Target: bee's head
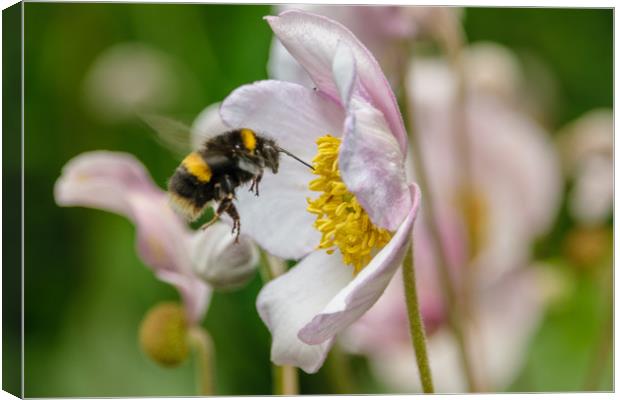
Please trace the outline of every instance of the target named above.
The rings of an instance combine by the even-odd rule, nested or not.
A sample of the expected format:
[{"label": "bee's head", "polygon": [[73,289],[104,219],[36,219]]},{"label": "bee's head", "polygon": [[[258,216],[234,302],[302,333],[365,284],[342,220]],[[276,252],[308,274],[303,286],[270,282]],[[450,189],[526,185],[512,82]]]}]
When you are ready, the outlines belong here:
[{"label": "bee's head", "polygon": [[265,140],[262,146],[261,151],[262,155],[264,159],[265,166],[271,169],[274,174],[278,173],[279,163],[279,149],[272,140]]}]

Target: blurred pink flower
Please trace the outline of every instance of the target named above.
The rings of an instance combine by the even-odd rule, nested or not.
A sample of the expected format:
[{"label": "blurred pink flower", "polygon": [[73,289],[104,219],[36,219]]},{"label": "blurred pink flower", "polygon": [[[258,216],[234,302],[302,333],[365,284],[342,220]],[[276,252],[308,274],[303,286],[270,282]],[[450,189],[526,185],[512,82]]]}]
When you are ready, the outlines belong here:
[{"label": "blurred pink flower", "polygon": [[[475,273],[471,296],[473,314],[464,318],[475,374],[492,390],[502,389],[513,380],[523,360],[525,348],[543,313],[547,280],[530,267],[530,249],[533,239],[548,230],[558,209],[561,184],[558,159],[549,135],[526,116],[510,108],[507,101],[486,85],[467,83],[466,120],[471,149],[472,173],[471,192],[479,206],[474,219],[477,245],[471,255],[461,211],[463,188],[458,179],[458,160],[454,137],[459,131],[456,127],[456,78],[447,64],[439,60],[415,60],[408,83],[416,118],[416,131],[420,136],[440,228],[455,282],[460,286],[469,274]],[[413,352],[407,332],[406,310],[402,300],[402,277],[398,275],[374,307],[348,331],[343,343],[354,350],[368,355],[378,376],[402,391],[420,390]],[[421,309],[429,338],[429,357],[437,392],[463,392],[466,387],[455,340],[447,326],[435,261],[428,244],[429,234],[423,218],[415,232],[415,257]]]},{"label": "blurred pink flower", "polygon": [[116,44],[104,50],[96,57],[86,73],[83,85],[84,99],[89,110],[98,117],[106,121],[115,122],[127,119],[134,118],[136,113],[146,110],[164,110],[174,103],[180,96],[182,89],[179,77],[187,74],[171,55],[145,43],[137,42],[126,42]]},{"label": "blurred pink flower", "polygon": [[198,324],[207,309],[212,290],[199,276],[206,268],[216,264],[222,268],[235,269],[257,264],[256,250],[248,239],[242,237],[239,244],[234,245],[234,237],[226,225],[215,226],[208,230],[196,232],[190,231],[182,220],[169,207],[166,193],[155,185],[140,162],[129,154],[104,151],[82,153],[67,163],[55,185],[54,191],[56,202],[62,206],[82,206],[102,209],[125,216],[135,224],[137,232],[137,252],[146,265],[150,267],[159,279],[176,287],[182,297],[189,320]]},{"label": "blurred pink flower", "polygon": [[[327,18],[301,11],[286,11],[279,16],[266,18],[280,41],[305,69],[314,82],[315,90],[294,83],[279,81],[263,81],[236,89],[221,105],[222,120],[232,128],[247,127],[274,139],[284,148],[306,160],[315,159],[315,173],[322,175],[317,179],[308,168],[283,156],[279,174],[264,176],[260,198],[243,192],[238,193],[238,205],[244,231],[269,252],[283,258],[302,259],[294,268],[266,285],[257,299],[258,312],[272,334],[273,342],[271,355],[273,363],[295,365],[311,373],[320,368],[336,334],[351,324],[376,302],[401,263],[419,204],[419,193],[415,185],[408,185],[405,178],[406,134],[395,98],[379,66],[369,51],[343,26]],[[336,242],[340,231],[361,220],[361,225],[347,232],[357,245],[346,245]],[[337,201],[341,204],[335,220],[322,215],[313,223],[317,215],[328,209],[323,206]],[[388,232],[395,232],[380,249],[373,250],[373,243]],[[342,259],[351,255],[364,265],[355,265],[358,273]],[[308,203],[307,199],[315,197],[314,191],[325,191],[325,197]],[[328,155],[334,156],[327,168],[316,160],[326,160]],[[371,252],[366,261],[360,249]],[[323,169],[331,171],[329,176],[321,174]],[[317,158],[317,140],[320,144]]]},{"label": "blurred pink flower", "polygon": [[606,109],[596,109],[588,112],[566,126],[558,133],[560,149],[562,152],[565,174],[574,179],[574,185],[569,195],[569,210],[571,214],[580,224],[592,226],[601,224],[608,218],[612,211],[613,201],[613,111]]},{"label": "blurred pink flower", "polygon": [[[484,250],[474,254],[474,266],[490,281],[513,268],[522,266],[529,260],[531,240],[546,232],[555,218],[559,205],[562,183],[558,156],[550,135],[526,115],[508,106],[506,99],[486,90],[478,90],[469,84],[465,102],[465,125],[471,150],[471,179],[469,191],[478,205],[477,216],[479,237],[473,239],[484,242]],[[460,169],[455,137],[459,131],[454,114],[457,106],[456,77],[444,61],[432,60],[416,60],[409,76],[409,88],[416,114],[416,130],[420,133],[422,150],[430,155],[425,158],[438,213],[451,215],[462,203],[463,189],[458,173]]]}]

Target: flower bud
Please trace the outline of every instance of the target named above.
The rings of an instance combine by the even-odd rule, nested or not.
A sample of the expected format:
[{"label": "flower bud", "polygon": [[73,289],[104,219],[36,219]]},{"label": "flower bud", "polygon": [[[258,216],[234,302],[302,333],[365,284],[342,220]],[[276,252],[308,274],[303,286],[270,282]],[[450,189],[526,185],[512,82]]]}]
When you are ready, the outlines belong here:
[{"label": "flower bud", "polygon": [[603,227],[580,227],[572,230],[568,233],[564,243],[564,252],[569,260],[579,267],[588,267],[593,266],[600,262],[607,253],[611,252],[612,240],[611,232],[607,229]]},{"label": "flower bud", "polygon": [[224,290],[230,290],[242,287],[254,277],[258,261],[258,250],[250,239],[242,235],[235,242],[235,235],[231,233],[230,227],[223,223],[217,223],[196,235],[193,243],[192,254],[193,267],[196,274],[215,289]]},{"label": "flower bud", "polygon": [[163,366],[170,367],[176,366],[182,362],[188,357],[189,351],[189,347],[187,338],[188,328],[188,321],[184,309],[181,305],[174,303],[160,303],[149,310],[141,324],[139,334],[139,339],[142,350],[154,361]]}]

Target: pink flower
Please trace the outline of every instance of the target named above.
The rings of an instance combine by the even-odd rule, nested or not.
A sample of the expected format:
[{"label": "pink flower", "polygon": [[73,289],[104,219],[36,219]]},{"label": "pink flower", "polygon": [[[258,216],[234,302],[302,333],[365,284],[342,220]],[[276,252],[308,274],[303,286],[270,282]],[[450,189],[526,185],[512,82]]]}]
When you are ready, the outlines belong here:
[{"label": "pink flower", "polygon": [[[368,6],[357,6],[347,5],[343,6],[294,4],[276,6],[278,12],[294,9],[299,9],[328,17],[343,25],[351,31],[359,40],[376,57],[391,83],[397,83],[402,65],[406,64],[408,55],[403,49],[403,44],[407,41],[424,36],[431,36],[436,37],[440,40],[452,40],[458,25],[459,9],[447,7]],[[280,42],[275,37],[272,43],[270,57],[268,66],[270,75],[273,78],[309,85],[313,82],[302,66],[294,59]]]},{"label": "pink flower", "polygon": [[274,363],[296,365],[310,373],[319,370],[336,335],[367,311],[381,295],[402,261],[419,205],[419,193],[416,186],[407,184],[404,163],[407,146],[407,139],[401,116],[390,86],[373,56],[348,29],[327,18],[299,11],[287,11],[278,16],[266,18],[278,38],[311,78],[316,89],[281,81],[263,81],[236,89],[222,104],[221,115],[224,122],[232,128],[247,127],[276,140],[280,145],[303,159],[314,160],[315,172],[283,156],[279,174],[267,174],[262,181],[260,198],[242,191],[237,196],[243,231],[269,252],[284,258],[302,259],[296,266],[264,287],[257,300],[259,314],[272,333],[273,341],[271,356]]},{"label": "pink flower", "polygon": [[611,213],[613,204],[613,111],[606,109],[599,109],[590,111],[569,124],[558,134],[566,175],[573,178],[575,183],[569,195],[569,210],[571,214],[580,224],[592,226],[604,223]]},{"label": "pink flower", "polygon": [[[547,296],[546,278],[530,267],[530,250],[533,240],[550,228],[558,208],[561,185],[558,158],[549,135],[525,115],[512,109],[500,94],[514,92],[508,87],[501,91],[489,90],[498,86],[481,85],[477,74],[472,81],[471,69],[467,74],[466,123],[471,145],[472,177],[469,189],[477,206],[469,220],[475,224],[475,246],[468,243],[461,209],[463,192],[458,173],[459,169],[454,137],[459,132],[455,125],[456,95],[456,78],[445,61],[422,59],[414,61],[408,83],[416,118],[416,131],[420,134],[442,238],[457,288],[473,274],[475,278],[470,292],[473,315],[464,316],[464,328],[468,338],[474,372],[486,385],[486,390],[500,390],[510,383],[522,364],[525,347],[542,317]],[[345,343],[353,350],[369,355],[374,371],[388,383],[403,391],[417,391],[421,386],[416,380],[415,359],[407,333],[406,309],[402,301],[402,278],[400,274],[388,287],[385,294],[370,311],[347,332]],[[416,226],[415,262],[422,315],[428,332],[428,352],[436,390],[440,392],[462,392],[466,387],[455,340],[448,328],[436,263],[428,243],[429,235],[426,220]],[[473,54],[466,50],[465,57],[475,65]],[[494,74],[509,76],[511,71],[494,70]],[[513,67],[510,60],[494,64]],[[483,56],[487,59],[492,48],[487,46]],[[500,52],[492,58],[502,58]]]},{"label": "pink flower", "polygon": [[[523,266],[529,258],[529,248],[533,239],[545,233],[555,218],[559,205],[561,190],[561,177],[559,159],[550,135],[526,115],[509,106],[505,99],[467,82],[469,89],[465,100],[467,129],[471,150],[472,186],[468,190],[478,208],[475,218],[479,224],[477,241],[484,243],[484,251],[477,252],[473,261],[481,270],[481,275],[492,279],[513,268]],[[463,188],[458,175],[460,168],[455,139],[458,132],[454,115],[456,107],[456,77],[445,62],[431,59],[415,61],[408,83],[417,118],[416,130],[420,133],[428,173],[439,214],[451,215],[462,202]]]},{"label": "pink flower", "polygon": [[239,244],[234,245],[234,238],[226,225],[220,224],[205,231],[191,232],[184,223],[169,207],[166,193],[155,185],[142,165],[130,154],[102,151],[95,151],[79,155],[66,164],[55,186],[54,192],[57,203],[62,206],[82,206],[102,209],[126,216],[135,224],[137,232],[137,251],[144,263],[151,268],[159,279],[176,287],[181,295],[189,320],[195,324],[199,323],[207,308],[212,290],[200,277],[214,267],[229,269],[244,269],[257,263],[257,254],[250,241],[242,237]]}]

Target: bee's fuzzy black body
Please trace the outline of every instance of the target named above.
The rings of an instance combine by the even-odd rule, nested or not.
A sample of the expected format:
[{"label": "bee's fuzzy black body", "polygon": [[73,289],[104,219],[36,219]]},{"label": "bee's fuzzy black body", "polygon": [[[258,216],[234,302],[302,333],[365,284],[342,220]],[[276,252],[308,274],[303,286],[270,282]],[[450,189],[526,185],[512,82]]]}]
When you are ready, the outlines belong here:
[{"label": "bee's fuzzy black body", "polygon": [[229,214],[233,221],[233,230],[239,234],[240,226],[239,215],[233,203],[236,189],[243,184],[251,182],[250,190],[258,196],[259,192],[258,186],[265,168],[269,168],[274,173],[278,173],[279,161],[279,149],[273,140],[256,135],[251,129],[240,129],[230,131],[214,137],[206,141],[201,149],[191,153],[183,160],[169,181],[168,187],[171,203],[175,209],[189,219],[194,220],[200,216],[210,201],[215,201],[219,203],[213,222],[223,213]]}]

